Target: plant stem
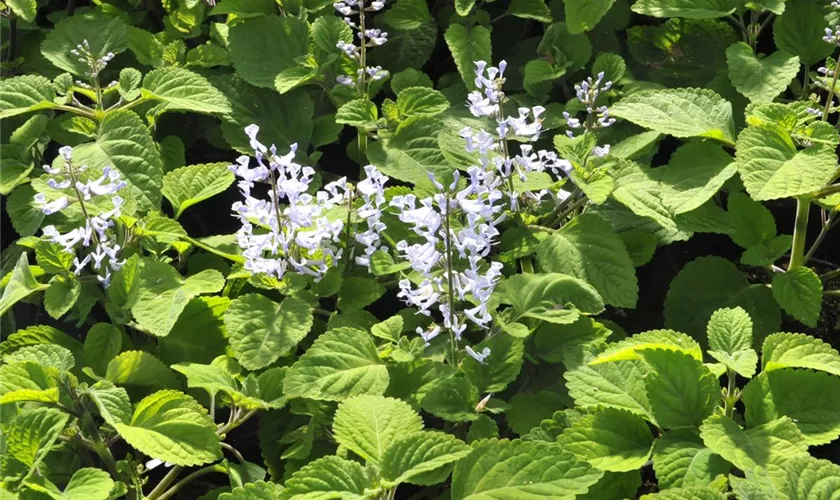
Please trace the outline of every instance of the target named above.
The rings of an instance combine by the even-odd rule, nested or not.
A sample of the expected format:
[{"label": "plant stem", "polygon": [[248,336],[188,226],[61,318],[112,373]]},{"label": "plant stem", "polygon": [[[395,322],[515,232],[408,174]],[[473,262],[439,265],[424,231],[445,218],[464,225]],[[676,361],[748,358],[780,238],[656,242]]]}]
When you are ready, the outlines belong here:
[{"label": "plant stem", "polygon": [[[157,500],[167,500],[177,493],[182,487],[199,477],[215,472],[226,474],[226,470],[225,467],[219,464],[213,464],[197,470],[188,475],[176,483],[164,493],[157,497]],[[152,498],[150,494],[150,499]]]},{"label": "plant stem", "polygon": [[735,372],[728,368],[727,373],[728,380],[726,392],[724,400],[724,414],[728,417],[732,417],[734,410],[735,402],[736,404],[738,398],[735,394],[736,387],[735,386]]},{"label": "plant stem", "polygon": [[226,443],[222,442],[221,445],[222,448],[227,450],[233,454],[240,463],[244,464],[246,461],[241,453],[232,446]]},{"label": "plant stem", "polygon": [[[164,477],[149,494],[146,498],[149,500],[156,500],[165,492],[168,487],[177,477],[184,468],[183,466],[177,465],[172,467],[168,473]],[[177,484],[181,484],[183,480],[182,481]]]},{"label": "plant stem", "polygon": [[820,232],[803,259],[803,264],[807,264],[821,244],[826,236],[833,226],[835,226],[840,218],[829,216],[824,223]]},{"label": "plant stem", "polygon": [[11,63],[15,60],[16,56],[17,44],[17,17],[9,17],[9,43],[7,55],[7,62]]},{"label": "plant stem", "polygon": [[826,104],[824,108],[822,117],[822,121],[827,121],[833,101],[835,92],[835,87],[838,81],[838,75],[840,75],[840,56],[839,54],[836,60],[835,58],[835,63],[834,72],[831,84],[827,94]]},{"label": "plant stem", "polygon": [[804,259],[808,220],[809,216],[811,201],[810,197],[802,196],[797,199],[797,208],[790,261],[788,267],[788,271],[802,265]]},{"label": "plant stem", "polygon": [[454,322],[454,294],[453,290],[454,284],[452,262],[453,255],[451,241],[451,228],[450,224],[451,202],[451,195],[448,191],[445,198],[446,208],[446,212],[444,221],[446,236],[444,240],[446,257],[446,267],[448,287],[447,293],[447,297],[449,304],[449,318],[450,328],[449,328],[451,348],[451,354],[453,366],[457,366],[458,362],[457,355],[457,343],[454,331],[452,329]]},{"label": "plant stem", "polygon": [[826,291],[822,294],[826,297],[840,297],[840,290],[830,290],[832,291]]},{"label": "plant stem", "polygon": [[204,250],[237,263],[244,263],[245,259],[240,256],[226,253],[218,250],[200,241],[185,235],[178,234],[159,231],[149,230],[143,229],[140,235],[143,236],[158,236],[173,237],[184,241]]},{"label": "plant stem", "polygon": [[816,199],[824,198],[833,194],[840,193],[840,183],[835,185],[831,185],[827,187],[808,195],[813,198]]}]

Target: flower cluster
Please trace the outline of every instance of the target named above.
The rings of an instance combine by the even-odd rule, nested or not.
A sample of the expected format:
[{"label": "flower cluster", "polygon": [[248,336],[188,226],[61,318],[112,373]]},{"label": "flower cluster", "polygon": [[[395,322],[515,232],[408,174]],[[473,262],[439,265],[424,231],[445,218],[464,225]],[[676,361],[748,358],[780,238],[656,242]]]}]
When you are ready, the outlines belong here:
[{"label": "flower cluster", "polygon": [[[245,259],[245,269],[255,273],[264,273],[282,279],[289,268],[300,274],[310,275],[319,281],[329,268],[340,262],[343,252],[338,243],[346,224],[341,220],[330,221],[325,214],[335,206],[352,203],[351,190],[345,177],[327,184],[313,195],[309,191],[316,172],[313,168],[300,165],[294,161],[297,145],[292,143],[289,153],[279,156],[275,145],[268,147],[258,141],[259,126],[251,125],[245,128],[258,165],[250,167],[251,157],[244,155],[238,158],[236,164],[228,166],[240,180],[238,186],[245,199],[234,203],[231,208],[242,224],[236,235]],[[358,183],[355,190],[363,202],[356,212],[366,226],[365,231],[356,231],[355,240],[364,246],[364,255],[354,257],[357,264],[370,267],[370,256],[380,248],[380,234],[386,227],[380,218],[385,204],[384,186],[388,178],[371,165],[365,167],[367,178]],[[268,187],[267,199],[256,197],[257,184]]]},{"label": "flower cluster", "polygon": [[115,56],[113,53],[109,52],[100,58],[94,56],[91,51],[88,41],[86,39],[74,49],[70,51],[71,54],[77,57],[79,61],[91,68],[87,75],[93,78],[98,77],[99,74]]},{"label": "flower cluster", "polygon": [[[825,27],[825,36],[822,38],[825,42],[833,45],[840,46],[840,24],[832,27]],[[830,3],[832,8],[836,9],[840,9],[840,0],[835,0]]]},{"label": "flower cluster", "polygon": [[[460,341],[469,321],[481,328],[488,329],[491,321],[488,304],[497,280],[501,274],[502,263],[492,262],[488,265],[485,259],[499,233],[495,226],[502,218],[503,207],[497,203],[504,195],[498,188],[502,180],[495,172],[474,165],[468,171],[468,182],[464,189],[455,192],[459,179],[457,171],[454,181],[446,188],[431,176],[433,182],[440,192],[428,198],[419,199],[413,194],[393,197],[390,205],[399,209],[398,219],[410,225],[420,242],[410,243],[404,240],[397,243],[397,249],[423,279],[416,287],[409,278],[400,280],[398,296],[408,304],[418,308],[420,313],[431,316],[431,309],[436,306],[442,317],[444,327],[450,330],[456,340]],[[428,330],[417,329],[427,344],[442,330],[436,325]],[[455,301],[463,302],[472,297],[473,306],[462,310],[456,310]],[[468,354],[483,363],[490,350],[485,350],[482,356],[467,348]]]},{"label": "flower cluster", "polygon": [[[805,110],[810,114],[816,116],[820,116],[826,119],[829,114],[833,112],[834,100],[836,92],[835,87],[837,83],[836,74],[837,68],[829,68],[828,61],[825,66],[819,67],[817,71],[821,75],[814,80],[817,86],[828,92],[828,96],[825,105],[822,104],[819,96],[815,94],[810,95],[811,100],[817,107],[810,107]],[[824,42],[840,47],[840,24],[832,27],[826,27],[823,39]],[[840,9],[840,0],[835,0],[831,3],[831,7],[835,9]]]},{"label": "flower cluster", "polygon": [[[82,270],[90,264],[103,286],[107,287],[110,282],[111,271],[118,271],[125,262],[118,259],[119,246],[109,233],[108,229],[114,225],[114,219],[120,216],[123,199],[115,194],[127,184],[121,180],[119,172],[108,167],[104,168],[101,176],[84,182],[80,181],[80,175],[86,171],[88,167],[72,165],[72,148],[68,146],[59,149],[64,161],[63,167],[53,168],[44,164],[44,170],[51,176],[47,182],[48,186],[56,190],[73,189],[85,220],[84,225],[62,234],[52,224],[43,228],[43,233],[49,240],[62,246],[65,252],[76,254],[76,246],[81,243],[82,248],[93,247],[80,261],[78,254],[73,260],[75,274],[80,275]],[[52,201],[48,201],[44,193],[38,193],[34,197],[36,203],[44,214],[48,215],[60,212],[71,204],[67,196],[62,196]],[[95,196],[111,196],[112,209],[95,215],[85,203]]]},{"label": "flower cluster", "polygon": [[[385,2],[381,0],[374,0],[368,4],[369,0],[344,0],[333,4],[335,9],[344,16],[344,20],[351,28],[359,41],[359,45],[341,40],[336,46],[350,58],[358,62],[359,66],[354,77],[346,75],[337,76],[337,82],[342,85],[349,86],[355,86],[360,93],[364,93],[366,79],[380,80],[389,74],[379,66],[366,66],[368,48],[386,44],[389,34],[378,29],[367,28],[365,24],[366,20],[366,12],[375,12],[384,9]],[[358,14],[358,24],[350,17]]]},{"label": "flower cluster", "polygon": [[[600,71],[595,80],[589,77],[579,84],[575,85],[576,97],[585,108],[587,115],[585,121],[575,118],[568,112],[562,113],[570,129],[582,129],[586,132],[601,128],[606,128],[615,123],[615,118],[610,117],[607,105],[598,106],[596,102],[600,95],[610,90],[612,86],[612,81],[604,81],[605,73]],[[592,154],[597,157],[603,157],[609,154],[610,145],[594,146]],[[573,130],[568,130],[566,135],[572,139],[575,135]]]}]

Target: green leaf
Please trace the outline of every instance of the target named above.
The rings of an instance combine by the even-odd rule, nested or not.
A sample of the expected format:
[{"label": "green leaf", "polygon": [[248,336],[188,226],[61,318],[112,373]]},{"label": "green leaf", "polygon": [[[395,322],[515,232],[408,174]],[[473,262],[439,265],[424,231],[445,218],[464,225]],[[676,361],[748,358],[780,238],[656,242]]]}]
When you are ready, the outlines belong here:
[{"label": "green leaf", "polygon": [[189,388],[198,388],[206,390],[210,395],[214,395],[219,392],[223,392],[231,396],[239,394],[239,387],[237,382],[232,375],[225,367],[223,363],[206,365],[191,363],[180,363],[171,366],[172,369],[184,375],[187,379],[187,384]]},{"label": "green leaf", "polygon": [[381,461],[382,474],[384,481],[383,486],[389,487],[419,479],[421,475],[434,471],[459,460],[469,454],[472,450],[464,442],[449,434],[435,431],[422,431],[414,433],[398,435],[389,445],[382,456]]},{"label": "green leaf", "polygon": [[692,19],[707,19],[723,17],[732,14],[738,5],[735,0],[639,0],[633,5],[632,10],[637,13],[657,17],[678,17]]},{"label": "green leaf", "polygon": [[[209,496],[206,500],[236,500],[280,500],[282,498],[283,487],[277,484],[260,480],[252,483],[247,483],[234,488],[228,492],[229,488],[225,489],[217,497]],[[212,491],[205,495],[212,495]],[[205,500],[203,496],[199,498]],[[232,474],[230,479],[233,480]]]},{"label": "green leaf", "polygon": [[769,336],[764,340],[762,351],[762,369],[767,372],[785,368],[807,368],[822,371],[836,375],[840,375],[840,354],[828,344],[821,340],[804,334],[790,333],[777,333]]},{"label": "green leaf", "polygon": [[146,387],[177,387],[178,383],[173,371],[153,355],[143,351],[125,351],[109,361],[105,373],[105,378],[114,384],[131,385]]},{"label": "green leaf", "polygon": [[516,17],[534,20],[545,23],[552,23],[552,18],[551,11],[544,0],[512,0],[508,8],[507,13]]},{"label": "green leaf", "polygon": [[738,169],[746,189],[752,198],[759,201],[798,196],[823,188],[831,179],[837,163],[837,157],[832,146],[816,143],[802,150],[797,150],[795,143],[788,133],[780,127],[769,124],[761,126],[751,126],[743,130],[738,136],[736,156]]},{"label": "green leaf", "polygon": [[638,297],[638,284],[633,264],[621,239],[612,229],[606,221],[595,215],[584,214],[543,240],[537,251],[537,260],[541,268],[546,271],[569,274],[589,283],[598,291],[605,303],[619,307],[634,307]]},{"label": "green leaf", "polygon": [[46,368],[54,368],[60,371],[71,371],[75,365],[75,360],[73,354],[67,349],[58,345],[45,344],[37,345],[23,347],[13,353],[4,356],[3,361],[8,364],[21,363],[29,361]]},{"label": "green leaf", "polygon": [[474,420],[478,418],[475,407],[479,401],[479,395],[478,390],[470,381],[463,377],[451,377],[440,378],[430,384],[421,402],[422,409],[427,412],[449,422],[460,422]]},{"label": "green leaf", "polygon": [[26,184],[18,187],[7,197],[6,204],[6,210],[16,233],[22,237],[34,235],[40,227],[45,215],[34,200],[35,191],[31,186]]},{"label": "green leaf", "polygon": [[526,317],[559,324],[571,324],[577,320],[581,312],[585,314],[597,314],[603,311],[604,305],[599,293],[584,280],[558,273],[549,273],[545,274],[520,274],[510,277],[505,283],[506,297],[510,300],[517,315],[515,319]]},{"label": "green leaf", "polygon": [[212,79],[215,86],[227,97],[233,110],[231,114],[223,117],[222,132],[226,141],[237,151],[244,154],[253,154],[253,150],[250,146],[248,138],[243,129],[253,123],[260,127],[259,141],[267,145],[276,144],[280,151],[285,151],[292,143],[297,143],[301,149],[305,149],[309,144],[313,128],[312,122],[314,107],[312,100],[303,89],[294,90],[281,95],[273,89],[262,89],[249,85],[240,79],[231,77]]},{"label": "green leaf", "polygon": [[800,266],[783,273],[773,275],[772,286],[773,296],[781,307],[788,313],[807,326],[816,327],[820,317],[823,287],[821,279],[813,270],[807,267]]},{"label": "green leaf", "polygon": [[385,287],[378,283],[375,279],[356,277],[348,277],[342,281],[337,304],[339,309],[346,311],[362,309],[367,306],[377,301],[387,291]]},{"label": "green leaf", "polygon": [[793,457],[783,467],[785,475],[783,483],[779,490],[779,497],[794,500],[819,499],[835,496],[840,489],[840,466],[827,460],[818,459],[805,455]]},{"label": "green leaf", "polygon": [[190,166],[179,168],[167,173],[163,179],[162,193],[172,204],[175,209],[175,219],[177,219],[185,209],[195,204],[210,198],[225,191],[236,179],[225,163],[210,163]]},{"label": "green leaf", "polygon": [[705,446],[695,432],[684,430],[665,432],[655,443],[653,455],[653,466],[659,485],[663,489],[691,486],[704,486],[709,484],[720,474],[727,474],[732,466],[728,462]]},{"label": "green leaf", "polygon": [[394,179],[415,184],[429,184],[429,173],[435,174],[438,179],[448,176],[453,168],[441,150],[438,137],[444,126],[442,122],[433,117],[416,117],[400,125],[395,134],[384,144],[378,141],[369,144],[367,152],[368,160],[373,164],[384,174]]},{"label": "green leaf", "polygon": [[400,91],[398,95],[397,102],[398,109],[401,117],[424,116],[433,116],[444,112],[450,107],[450,103],[441,92],[425,87],[410,87]]},{"label": "green leaf", "polygon": [[743,390],[742,397],[746,410],[745,416],[748,426],[753,427],[764,424],[784,416],[790,417],[800,430],[809,446],[829,443],[840,436],[840,378],[825,373],[806,370],[783,369],[763,373],[751,381]]},{"label": "green leaf", "polygon": [[2,297],[0,297],[0,316],[6,313],[13,305],[34,293],[45,288],[45,286],[38,283],[32,274],[28,261],[28,257],[26,253],[22,253],[12,273],[11,278],[3,291]]},{"label": "green leaf", "polygon": [[676,89],[645,90],[628,95],[611,107],[611,111],[616,117],[623,118],[640,126],[677,137],[709,137],[730,145],[734,144],[734,126],[731,104],[711,90],[691,88]]},{"label": "green leaf", "polygon": [[374,103],[367,99],[355,99],[341,106],[337,111],[335,117],[336,123],[347,124],[352,126],[370,129],[375,129],[378,116],[378,112]]},{"label": "green leaf", "polygon": [[183,277],[171,265],[147,258],[142,261],[141,281],[137,297],[131,309],[135,318],[150,334],[166,337],[191,298],[204,293],[216,293],[224,287],[224,277],[219,271],[208,269],[188,277]]},{"label": "green leaf", "polygon": [[[566,0],[564,3],[565,20],[570,33],[575,34],[581,33],[592,30],[610,10],[615,3],[615,0]],[[608,74],[607,79],[610,81],[616,81],[620,79]],[[593,68],[593,73],[597,74],[599,72]]]},{"label": "green leaf", "polygon": [[289,68],[296,66],[295,58],[308,54],[309,28],[306,22],[294,17],[270,15],[250,18],[236,24],[229,30],[229,46],[232,61],[238,75],[252,85],[273,89],[276,75]]},{"label": "green leaf", "polygon": [[802,434],[790,418],[784,417],[747,430],[741,429],[735,421],[725,416],[717,415],[708,419],[700,428],[700,436],[707,447],[743,471],[752,471],[757,467],[765,467],[770,464],[779,465],[785,460],[807,452],[808,445]]},{"label": "green leaf", "polygon": [[474,61],[492,61],[492,54],[490,30],[478,24],[471,27],[456,23],[451,23],[446,31],[444,37],[455,62],[457,69],[468,89],[475,90],[474,76],[475,66]]},{"label": "green leaf", "polygon": [[611,345],[589,363],[593,365],[624,360],[633,360],[640,359],[644,351],[657,349],[683,352],[698,361],[702,361],[702,351],[700,345],[688,335],[670,330],[652,330],[634,335]]},{"label": "green leaf", "polygon": [[597,482],[604,473],[591,467],[557,444],[490,439],[477,444],[469,455],[456,463],[452,479],[451,500],[519,498],[542,498],[554,500],[573,500],[577,495],[585,493],[589,487]]},{"label": "green leaf", "polygon": [[665,323],[666,327],[687,333],[696,339],[702,339],[706,331],[706,326],[714,311],[723,307],[742,307],[754,321],[754,336],[757,342],[771,332],[776,331],[781,323],[780,311],[772,297],[772,293],[765,285],[751,285],[745,277],[731,261],[718,257],[699,257],[685,266],[671,283],[664,305]]},{"label": "green leaf", "polygon": [[600,406],[624,410],[643,417],[655,423],[643,382],[647,369],[642,360],[632,360],[596,365],[590,365],[583,363],[566,371],[564,376],[569,394],[574,400],[577,406],[587,409],[594,409]]},{"label": "green leaf", "polygon": [[752,335],[753,325],[751,318],[741,307],[719,309],[713,313],[707,327],[707,332],[709,349],[708,354],[731,370],[746,378],[750,378],[755,374],[758,356],[753,347],[753,339]]},{"label": "green leaf", "polygon": [[119,54],[128,48],[127,27],[120,17],[107,17],[92,11],[66,17],[49,30],[41,46],[41,54],[56,66],[77,76],[85,76],[90,70],[87,63],[80,61],[78,56],[71,54],[71,51],[84,41],[88,42],[90,52],[94,59],[99,59],[109,53]]},{"label": "green leaf", "polygon": [[97,175],[106,166],[113,166],[121,173],[124,180],[128,183],[127,187],[131,197],[136,201],[138,211],[143,212],[159,208],[161,199],[160,192],[163,174],[161,159],[152,136],[140,117],[134,112],[126,110],[116,110],[106,114],[100,125],[95,142],[82,144],[73,148],[73,162],[78,165],[87,165],[92,172],[90,176]]},{"label": "green leaf", "polygon": [[18,363],[0,365],[0,404],[16,402],[31,401],[54,403],[58,401],[59,397],[58,382],[57,383],[58,369],[46,367],[30,360]]},{"label": "green leaf", "polygon": [[100,380],[88,388],[84,393],[95,404],[100,416],[104,419],[106,423],[114,427],[118,424],[128,424],[132,416],[132,406],[127,391],[121,387],[117,387],[112,383],[106,380]]},{"label": "green leaf", "polygon": [[776,226],[773,214],[765,207],[745,194],[739,192],[730,194],[727,200],[727,213],[732,231],[728,234],[736,244],[747,249],[770,241],[776,234]]},{"label": "green leaf", "polygon": [[164,110],[178,110],[209,114],[218,113],[231,113],[231,108],[225,96],[211,85],[207,79],[198,74],[182,68],[170,67],[156,69],[150,72],[144,77],[141,92],[143,98],[162,102],[166,104]]},{"label": "green leaf", "polygon": [[45,292],[43,302],[44,308],[49,315],[55,319],[59,319],[71,309],[79,298],[82,289],[81,284],[75,276],[54,276],[50,281],[49,286]]},{"label": "green leaf", "polygon": [[110,498],[111,493],[115,486],[115,482],[111,478],[108,472],[103,470],[91,467],[85,467],[75,471],[66,486],[60,498],[64,500],[106,500]]},{"label": "green leaf", "polygon": [[371,333],[375,336],[392,342],[396,342],[400,339],[404,326],[404,320],[400,315],[395,315],[382,322],[376,324],[371,327]]},{"label": "green leaf", "polygon": [[309,499],[313,500],[338,498],[350,500],[363,500],[366,488],[370,487],[367,474],[362,465],[357,462],[341,458],[337,456],[326,456],[310,462],[292,474],[285,484],[285,488],[280,497],[285,500],[298,499]]},{"label": "green leaf", "polygon": [[285,69],[278,74],[275,80],[275,89],[281,94],[285,93],[304,85],[317,78],[319,74],[317,66],[304,66],[297,66]]},{"label": "green leaf", "polygon": [[70,415],[54,408],[38,407],[23,409],[11,423],[10,428],[5,436],[6,449],[9,454],[32,470],[36,468],[49,452],[68,422]]},{"label": "green leaf", "polygon": [[158,355],[164,363],[172,364],[182,362],[209,363],[218,356],[224,354],[229,343],[224,327],[223,316],[231,301],[227,297],[205,296],[194,298],[189,302],[173,327],[169,335],[159,339]]},{"label": "green leaf", "polygon": [[[396,29],[409,31],[418,29],[422,25],[433,20],[427,2],[420,0],[397,0],[383,15],[383,19],[387,24]],[[466,15],[466,13],[461,14],[468,3],[471,9],[474,0],[459,0],[456,4],[456,11],[461,15]]]},{"label": "green leaf", "polygon": [[[517,434],[521,436],[527,435],[533,430],[542,431],[541,423],[545,420],[553,420],[554,414],[566,406],[566,399],[560,393],[544,390],[537,393],[530,393],[520,392],[512,397],[509,402],[510,408],[506,410],[505,415],[508,426]],[[556,434],[559,435],[565,427],[559,427]]]},{"label": "green leaf", "polygon": [[7,355],[21,348],[26,346],[48,344],[55,344],[66,348],[71,351],[76,359],[82,359],[83,345],[77,340],[51,326],[45,325],[35,325],[12,333],[7,339],[0,344],[0,354]]},{"label": "green leaf", "polygon": [[784,13],[776,18],[773,24],[774,42],[778,48],[799,57],[802,63],[809,66],[821,61],[833,53],[835,47],[822,41],[826,24],[824,6],[805,0],[792,0],[787,3]]},{"label": "green leaf", "polygon": [[186,466],[202,465],[219,459],[222,455],[215,424],[202,406],[192,398],[178,391],[167,390],[154,393],[139,402],[129,424],[117,424],[115,428],[126,442],[139,451],[151,457],[177,465]]},{"label": "green leaf", "polygon": [[392,91],[396,94],[398,94],[403,90],[413,87],[427,87],[431,89],[434,85],[430,78],[423,72],[412,68],[409,68],[392,76],[390,83]]},{"label": "green leaf", "polygon": [[389,379],[386,365],[380,360],[375,346],[368,333],[353,328],[340,328],[329,331],[317,338],[313,344],[290,369],[284,381],[284,392],[288,398],[304,397],[317,400],[340,401],[362,394],[379,395],[387,389]]},{"label": "green leaf", "polygon": [[729,69],[729,78],[735,88],[752,102],[770,102],[786,89],[791,80],[796,77],[799,70],[799,58],[779,49],[769,56],[758,59],[749,45],[743,42],[737,42],[726,49],[727,62]]},{"label": "green leaf", "polygon": [[557,438],[557,442],[565,450],[570,451],[581,459],[602,470],[618,472],[639,469],[648,461],[654,441],[653,436],[646,422],[640,417],[625,411],[609,408],[584,417],[577,421]]},{"label": "green leaf", "polygon": [[280,357],[292,352],[313,326],[312,310],[306,302],[296,297],[287,297],[279,304],[259,294],[248,294],[236,298],[230,305],[225,314],[225,325],[234,354],[242,366],[250,370],[260,369],[270,365]]},{"label": "green leaf", "polygon": [[720,493],[718,489],[702,486],[674,488],[655,493],[643,495],[640,500],[725,500],[727,497]]},{"label": "green leaf", "polygon": [[783,256],[790,251],[792,243],[792,235],[779,235],[763,243],[747,248],[743,253],[740,260],[742,264],[753,266],[764,267],[772,265]]},{"label": "green leaf", "polygon": [[363,395],[348,399],[339,404],[333,423],[333,436],[338,443],[370,462],[378,464],[391,443],[399,436],[409,435],[421,431],[423,427],[422,419],[408,404],[398,399],[367,395]]},{"label": "green leaf", "polygon": [[700,361],[685,353],[678,351],[656,349],[643,351],[641,355],[652,370],[645,380],[645,386],[653,413],[659,426],[668,429],[688,427],[696,428],[720,406],[720,384],[717,377]]},{"label": "green leaf", "polygon": [[682,145],[672,155],[667,166],[652,169],[653,178],[661,183],[662,192],[661,197],[664,205],[675,215],[686,213],[695,210],[712,198],[721,188],[728,179],[735,175],[737,168],[732,156],[720,146],[709,142],[695,142]]},{"label": "green leaf", "polygon": [[7,118],[21,114],[53,108],[57,105],[53,102],[56,97],[54,87],[48,79],[37,75],[24,75],[5,79],[0,84],[0,118]]},{"label": "green leaf", "polygon": [[38,5],[37,0],[9,0],[5,2],[15,15],[30,23],[34,23]]},{"label": "green leaf", "polygon": [[486,339],[473,347],[476,352],[482,351],[485,347],[490,349],[491,353],[482,364],[470,357],[464,359],[462,369],[467,379],[475,385],[480,393],[497,393],[501,392],[518,377],[522,366],[524,354],[524,340],[506,335],[498,335]]},{"label": "green leaf", "polygon": [[59,274],[67,272],[71,270],[73,266],[74,253],[64,251],[63,247],[56,243],[42,240],[37,243],[35,250],[37,263],[45,272]]}]

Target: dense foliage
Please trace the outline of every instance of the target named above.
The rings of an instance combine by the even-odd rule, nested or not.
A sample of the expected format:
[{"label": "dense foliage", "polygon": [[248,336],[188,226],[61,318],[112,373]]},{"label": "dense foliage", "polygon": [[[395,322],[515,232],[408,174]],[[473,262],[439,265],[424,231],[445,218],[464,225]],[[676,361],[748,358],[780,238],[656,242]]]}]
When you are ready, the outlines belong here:
[{"label": "dense foliage", "polygon": [[[4,231],[0,307],[0,440],[3,499],[450,499],[830,499],[840,488],[840,455],[840,342],[837,225],[840,215],[837,121],[840,3],[812,0],[478,0],[128,0],[2,0],[3,78],[0,87],[0,192],[11,231]],[[658,296],[642,273],[662,275],[655,257],[694,242],[694,252]]]}]

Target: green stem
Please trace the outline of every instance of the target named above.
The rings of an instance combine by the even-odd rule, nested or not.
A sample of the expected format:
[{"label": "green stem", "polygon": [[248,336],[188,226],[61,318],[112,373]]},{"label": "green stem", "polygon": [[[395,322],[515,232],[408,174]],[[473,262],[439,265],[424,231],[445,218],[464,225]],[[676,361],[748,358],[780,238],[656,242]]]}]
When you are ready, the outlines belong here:
[{"label": "green stem", "polygon": [[449,304],[449,312],[451,353],[452,365],[457,367],[458,362],[456,337],[451,327],[454,325],[454,295],[453,291],[454,283],[452,262],[453,256],[451,240],[450,216],[451,212],[450,193],[447,192],[445,199],[446,207],[446,212],[444,221],[445,227],[446,237],[444,241],[445,246],[446,260],[447,283],[448,285],[447,296]]},{"label": "green stem", "polygon": [[149,494],[146,498],[149,500],[156,500],[165,493],[168,487],[177,477],[184,468],[183,466],[177,465],[172,467],[168,473],[164,477]]},{"label": "green stem", "polygon": [[724,415],[731,418],[734,412],[734,407],[739,397],[735,393],[736,388],[735,385],[735,372],[728,368],[727,373],[728,380],[726,392],[724,400]]},{"label": "green stem", "polygon": [[803,264],[807,264],[821,244],[828,233],[840,220],[840,218],[836,217],[832,218],[830,215],[825,221],[816,239],[804,257]]},{"label": "green stem", "polygon": [[830,290],[832,291],[826,291],[822,294],[826,297],[840,297],[840,290]]},{"label": "green stem", "polygon": [[57,110],[70,112],[84,116],[93,119],[98,119],[97,115],[95,114],[76,107],[64,105],[57,105],[53,104],[55,105],[51,105],[51,108]]},{"label": "green stem", "polygon": [[160,236],[176,238],[184,241],[204,250],[237,263],[243,263],[246,261],[242,256],[230,254],[220,251],[200,241],[185,235],[173,233],[143,229],[139,236]]},{"label": "green stem", "polygon": [[810,195],[811,198],[818,199],[823,198],[829,196],[833,194],[840,193],[840,184],[835,184],[837,185],[832,185],[815,192]]},{"label": "green stem", "polygon": [[111,475],[117,479],[121,479],[116,466],[116,460],[110,450],[104,442],[95,423],[89,412],[85,412],[82,416],[82,422],[87,432],[90,436],[90,441],[92,442],[93,450],[101,459]]},{"label": "green stem", "polygon": [[833,74],[832,82],[827,94],[826,104],[824,108],[822,117],[822,121],[827,121],[829,115],[835,92],[835,87],[838,81],[838,75],[840,75],[840,56],[839,54],[836,60],[835,58],[834,76]]},{"label": "green stem", "polygon": [[[173,496],[183,487],[197,478],[215,472],[224,474],[228,473],[225,467],[219,464],[213,464],[197,470],[186,476],[175,484],[165,492],[156,497],[159,500],[167,500]],[[148,497],[151,500],[153,497]]]},{"label": "green stem", "polygon": [[833,279],[837,277],[840,277],[840,269],[835,269],[835,270],[827,272],[821,275],[820,278],[823,282]]},{"label": "green stem", "polygon": [[797,209],[793,237],[791,256],[788,268],[790,270],[802,265],[804,261],[805,248],[807,232],[807,228],[811,202],[810,198],[804,196],[797,199]]}]

